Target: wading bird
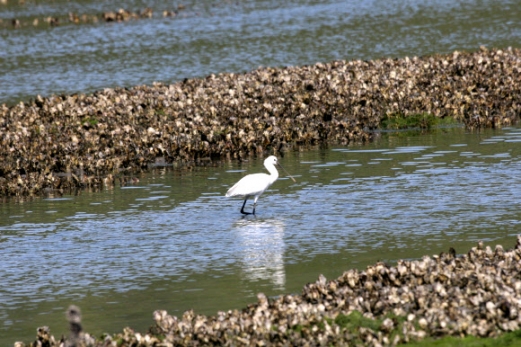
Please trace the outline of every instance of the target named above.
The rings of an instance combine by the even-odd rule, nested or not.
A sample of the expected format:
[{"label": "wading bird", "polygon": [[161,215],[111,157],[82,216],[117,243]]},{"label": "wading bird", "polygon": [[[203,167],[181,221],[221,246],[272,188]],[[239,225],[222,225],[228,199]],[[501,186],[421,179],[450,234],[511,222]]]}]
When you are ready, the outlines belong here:
[{"label": "wading bird", "polygon": [[[279,175],[275,165],[277,165],[283,169],[294,182],[296,182],[294,178],[278,163],[278,159],[274,156],[270,156],[264,160],[264,167],[269,171],[269,175],[264,173],[250,174],[244,177],[226,192],[226,197],[241,196],[245,197],[240,213],[244,214],[255,214],[255,209],[257,201],[261,194],[278,179]],[[245,212],[244,208],[248,199],[253,196],[254,197],[253,210],[252,212]]]}]

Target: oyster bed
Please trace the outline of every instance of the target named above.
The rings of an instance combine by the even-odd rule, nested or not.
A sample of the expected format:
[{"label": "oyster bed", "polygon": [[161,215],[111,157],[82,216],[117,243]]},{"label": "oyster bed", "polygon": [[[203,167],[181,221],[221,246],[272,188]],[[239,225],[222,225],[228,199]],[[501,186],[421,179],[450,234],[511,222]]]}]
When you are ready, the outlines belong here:
[{"label": "oyster bed", "polygon": [[513,48],[489,50],[483,47],[479,51],[470,53],[456,52],[446,55],[365,61],[337,61],[309,66],[277,68],[262,68],[243,74],[224,73],[200,79],[188,79],[171,85],[159,84],[101,90],[95,93],[41,97],[9,107],[5,105],[0,106],[0,196],[25,196],[88,187],[98,187],[120,181],[123,185],[132,175],[155,166],[207,164],[222,159],[238,159],[254,155],[272,154],[299,145],[364,143],[372,140],[383,119],[387,116],[429,114],[439,117],[451,117],[466,124],[470,128],[502,126],[516,122],[521,114],[521,50]]},{"label": "oyster bed", "polygon": [[[165,310],[152,313],[156,324],[146,334],[137,333],[126,327],[122,333],[97,339],[82,331],[79,308],[71,306],[67,313],[71,331],[70,336],[59,341],[52,337],[48,327],[37,328],[37,340],[29,346],[57,346],[62,344],[72,346],[189,346],[212,345],[277,346],[346,345],[387,346],[430,337],[474,335],[484,337],[497,336],[500,332],[518,330],[521,320],[521,236],[518,236],[516,248],[506,251],[498,244],[494,250],[480,242],[466,254],[457,256],[454,250],[435,256],[409,261],[399,260],[395,267],[380,262],[368,267],[364,271],[349,270],[336,279],[328,281],[322,276],[314,283],[305,285],[301,295],[286,295],[275,298],[268,298],[262,294],[258,294],[258,302],[243,309],[219,312],[214,316],[197,315],[192,311],[186,311],[181,318],[169,315]],[[356,326],[351,329],[344,324],[352,312],[358,312],[367,320],[379,320],[372,327]],[[15,347],[27,346],[22,342],[16,342]]]}]

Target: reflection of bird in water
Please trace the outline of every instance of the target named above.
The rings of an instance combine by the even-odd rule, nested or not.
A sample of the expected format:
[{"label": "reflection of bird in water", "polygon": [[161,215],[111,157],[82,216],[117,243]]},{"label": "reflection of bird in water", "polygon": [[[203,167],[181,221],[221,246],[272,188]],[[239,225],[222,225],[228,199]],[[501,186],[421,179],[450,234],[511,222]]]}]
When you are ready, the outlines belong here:
[{"label": "reflection of bird in water", "polygon": [[[226,192],[226,197],[240,196],[244,196],[245,199],[240,212],[243,214],[255,214],[255,209],[257,201],[261,194],[278,179],[279,175],[275,165],[277,165],[286,171],[278,162],[278,159],[274,156],[270,156],[264,160],[264,167],[269,171],[269,175],[264,173],[250,174],[244,177]],[[243,211],[247,201],[252,195],[254,198],[253,210],[251,213]],[[288,173],[288,174],[295,183],[295,179]]]},{"label": "reflection of bird in water", "polygon": [[273,285],[275,290],[280,291],[284,291],[286,279],[285,277],[284,258],[285,247],[284,238],[284,223],[279,220],[250,221],[246,219],[242,219],[233,226],[237,233],[237,245],[239,249],[238,255],[240,256],[245,279],[252,282],[263,281],[269,281]]}]

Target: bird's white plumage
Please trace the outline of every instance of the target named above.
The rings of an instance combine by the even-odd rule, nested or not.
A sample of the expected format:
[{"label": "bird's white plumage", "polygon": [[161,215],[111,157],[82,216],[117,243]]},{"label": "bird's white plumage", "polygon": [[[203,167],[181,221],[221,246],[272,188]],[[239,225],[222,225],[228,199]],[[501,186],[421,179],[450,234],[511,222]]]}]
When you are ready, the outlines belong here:
[{"label": "bird's white plumage", "polygon": [[244,177],[228,190],[226,194],[227,197],[238,196],[254,196],[258,197],[272,184],[277,180],[279,175],[275,165],[277,162],[277,158],[274,156],[270,156],[264,161],[264,165],[270,173],[269,175],[264,173],[250,174]]},{"label": "bird's white plumage", "polygon": [[259,195],[263,193],[274,181],[270,175],[262,173],[256,174],[251,174],[244,177],[232,187],[231,187],[226,194],[227,197],[238,196],[244,196],[248,195],[250,196]]},{"label": "bird's white plumage", "polygon": [[254,202],[253,215],[255,212],[255,206],[259,196],[275,182],[278,178],[279,174],[275,166],[277,163],[277,158],[274,156],[270,156],[264,160],[264,165],[271,174],[260,173],[254,174],[250,174],[244,177],[228,190],[225,197],[244,196],[245,200],[241,212],[245,214],[244,210],[244,206],[248,198],[254,196]]}]

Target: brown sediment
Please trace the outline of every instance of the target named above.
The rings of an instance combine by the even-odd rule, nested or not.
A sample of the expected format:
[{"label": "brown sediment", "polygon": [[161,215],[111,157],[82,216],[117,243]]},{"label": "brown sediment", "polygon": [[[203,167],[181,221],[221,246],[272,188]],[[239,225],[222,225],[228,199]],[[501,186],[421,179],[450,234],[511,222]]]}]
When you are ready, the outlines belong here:
[{"label": "brown sediment", "polygon": [[[268,298],[262,294],[258,294],[258,302],[243,309],[219,312],[214,316],[197,315],[192,311],[185,312],[182,317],[170,316],[166,311],[158,310],[153,315],[156,324],[146,335],[125,327],[124,332],[98,340],[76,328],[69,339],[74,339],[76,346],[197,346],[205,345],[256,346],[304,346],[325,345],[388,346],[429,337],[456,336],[466,336],[495,337],[503,332],[518,330],[521,322],[521,236],[518,236],[516,248],[506,251],[498,244],[494,250],[480,242],[466,254],[457,256],[454,250],[433,257],[425,256],[420,260],[399,261],[395,267],[379,262],[362,270],[349,270],[336,279],[328,281],[322,276],[314,283],[305,285],[301,295],[284,295],[277,298]],[[37,342],[29,345],[58,346],[47,327],[38,328]],[[347,326],[342,322],[355,312],[369,320],[379,320],[370,326]],[[27,345],[19,341],[15,346],[22,347]],[[78,308],[72,307],[74,312],[79,312]],[[67,340],[61,340],[67,346]]]},{"label": "brown sediment", "polygon": [[372,140],[384,117],[396,115],[406,116],[426,113],[441,118],[450,117],[462,122],[469,128],[496,127],[515,123],[521,114],[521,50],[512,48],[490,50],[483,48],[476,52],[368,61],[338,61],[298,67],[262,68],[243,74],[224,73],[200,79],[189,79],[170,85],[158,83],[148,86],[108,89],[89,94],[79,94],[45,97],[37,96],[34,101],[0,107],[0,196],[26,196],[85,187],[98,187],[120,181],[132,180],[132,176],[155,165],[211,163],[216,160],[271,154],[299,145],[364,143]]},{"label": "brown sediment", "polygon": [[[120,22],[125,22],[133,20],[147,19],[169,17],[175,17],[181,12],[183,17],[194,16],[197,14],[186,10],[185,6],[181,4],[175,7],[168,7],[161,11],[157,11],[157,15],[152,8],[148,7],[135,11],[123,8],[113,11],[105,11],[99,14],[93,13],[81,13],[70,12],[66,14],[43,17],[34,17],[14,18],[9,22],[0,19],[0,27],[18,29],[31,26],[36,27],[41,23],[45,23],[53,27],[61,25],[68,25],[93,24],[105,22],[109,23]],[[0,6],[8,3],[0,2]]]}]

